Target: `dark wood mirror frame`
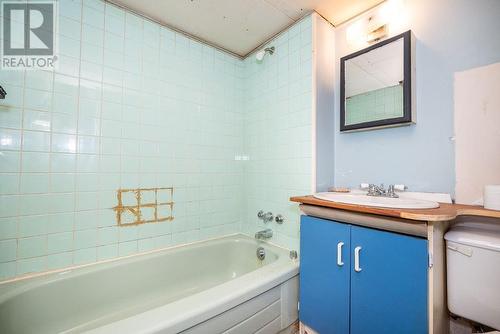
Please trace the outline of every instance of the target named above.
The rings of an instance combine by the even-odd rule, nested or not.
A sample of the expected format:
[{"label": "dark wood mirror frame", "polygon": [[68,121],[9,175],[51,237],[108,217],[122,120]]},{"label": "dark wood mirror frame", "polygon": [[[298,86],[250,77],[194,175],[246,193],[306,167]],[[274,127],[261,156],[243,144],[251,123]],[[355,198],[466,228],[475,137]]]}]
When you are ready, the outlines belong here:
[{"label": "dark wood mirror frame", "polygon": [[[382,41],[366,48],[341,58],[340,63],[340,132],[383,127],[388,127],[400,125],[408,125],[413,122],[412,109],[412,48],[412,34],[410,30],[401,34]],[[345,88],[345,63],[346,61],[398,40],[403,38],[403,48],[404,52],[403,67],[403,73],[404,77],[403,82],[403,116],[401,117],[372,121],[348,125],[345,124],[346,117]]]}]

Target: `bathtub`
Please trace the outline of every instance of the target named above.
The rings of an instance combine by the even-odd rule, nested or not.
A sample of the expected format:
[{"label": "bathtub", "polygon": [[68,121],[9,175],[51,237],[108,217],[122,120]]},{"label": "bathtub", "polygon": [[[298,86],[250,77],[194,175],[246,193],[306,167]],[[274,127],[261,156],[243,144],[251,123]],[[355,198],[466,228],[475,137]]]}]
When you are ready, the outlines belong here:
[{"label": "bathtub", "polygon": [[[291,259],[287,250],[241,235],[233,235],[120,259],[0,284],[0,333],[14,334],[19,333],[167,333],[276,333],[297,321],[298,272],[298,262]],[[262,261],[257,258],[256,249],[263,246],[266,254]]]}]

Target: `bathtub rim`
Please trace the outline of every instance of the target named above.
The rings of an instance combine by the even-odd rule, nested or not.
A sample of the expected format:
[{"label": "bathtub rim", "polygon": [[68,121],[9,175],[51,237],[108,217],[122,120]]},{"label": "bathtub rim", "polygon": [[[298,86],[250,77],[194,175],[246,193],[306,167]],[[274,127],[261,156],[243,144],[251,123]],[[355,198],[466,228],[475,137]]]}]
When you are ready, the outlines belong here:
[{"label": "bathtub rim", "polygon": [[[246,273],[236,278],[179,299],[97,327],[86,329],[83,323],[82,327],[86,333],[107,333],[111,332],[130,333],[152,333],[161,328],[175,328],[173,333],[187,329],[255,297],[281,284],[297,275],[299,271],[299,262],[290,258],[287,249],[266,241],[260,241],[241,233],[236,233],[228,235],[182,244],[93,263],[86,264],[54,271],[39,273],[9,281],[0,285],[0,302],[4,302],[27,290],[53,282],[108,268],[108,265],[119,265],[127,260],[140,261],[143,256],[168,256],[168,252],[192,246],[201,247],[207,243],[241,242],[264,247],[276,254],[276,260],[261,267]],[[73,275],[56,275],[64,272],[72,273]],[[142,331],[144,325],[150,327]],[[152,317],[155,321],[147,321]],[[137,322],[141,324],[138,328]]]},{"label": "bathtub rim", "polygon": [[58,274],[64,275],[80,269],[112,263],[134,258],[153,254],[199,244],[211,241],[214,241],[224,239],[229,239],[233,237],[240,237],[249,241],[253,240],[257,242],[277,248],[283,251],[289,252],[291,250],[270,241],[257,240],[246,234],[237,232],[230,234],[183,243],[159,248],[123,256],[116,257],[83,264],[74,265],[57,269],[43,271],[39,272],[29,273],[4,280],[0,280],[0,296],[5,285],[8,284]]},{"label": "bathtub rim", "polygon": [[290,261],[276,261],[239,277],[167,304],[85,331],[86,334],[100,334],[117,333],[128,334],[179,333],[216,316],[237,306],[286,282],[299,274],[299,261],[286,258]]}]

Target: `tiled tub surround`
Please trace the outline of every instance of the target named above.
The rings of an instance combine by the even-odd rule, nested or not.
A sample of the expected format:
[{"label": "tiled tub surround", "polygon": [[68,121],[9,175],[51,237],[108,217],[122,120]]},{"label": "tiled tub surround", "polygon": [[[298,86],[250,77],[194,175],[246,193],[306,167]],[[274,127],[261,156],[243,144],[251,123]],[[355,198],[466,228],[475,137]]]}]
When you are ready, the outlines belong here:
[{"label": "tiled tub surround", "polygon": [[[298,209],[287,201],[292,194],[311,193],[313,148],[313,15],[303,19],[268,44],[276,46],[276,52],[257,65],[253,55],[242,61],[107,3],[96,1],[60,1],[59,66],[55,71],[0,72],[0,81],[9,94],[0,104],[0,280],[34,272],[57,269],[242,231],[252,236],[262,226],[257,222],[256,213],[261,209],[286,216],[284,225],[272,224],[275,233],[272,241],[287,248],[298,249]],[[120,188],[150,188],[174,187],[174,221],[118,228],[113,207],[117,205],[116,190]]]},{"label": "tiled tub surround", "polygon": [[[242,206],[242,162],[234,158],[243,150],[242,83],[243,63],[239,60],[101,1],[66,1],[60,1],[59,68],[55,71],[0,72],[0,81],[8,95],[0,104],[0,280],[35,271],[43,271],[91,262],[239,231]],[[117,228],[115,213],[111,208],[116,205],[116,189],[121,188],[169,187],[174,186],[174,221],[123,228]]]},{"label": "tiled tub surround", "polygon": [[[245,104],[244,121],[245,151],[250,158],[245,165],[245,199],[246,199],[244,232],[254,234],[256,230],[271,227],[275,233],[272,241],[283,246],[297,250],[299,246],[299,211],[297,206],[290,203],[287,199],[295,193],[311,193],[312,175],[312,90],[312,16],[308,16],[267,44],[275,47],[275,53],[265,57],[262,63],[257,63],[253,54],[245,59],[245,82],[244,91]],[[265,224],[258,220],[256,215],[259,210],[269,211],[285,216],[286,222],[280,225],[273,223]]]}]

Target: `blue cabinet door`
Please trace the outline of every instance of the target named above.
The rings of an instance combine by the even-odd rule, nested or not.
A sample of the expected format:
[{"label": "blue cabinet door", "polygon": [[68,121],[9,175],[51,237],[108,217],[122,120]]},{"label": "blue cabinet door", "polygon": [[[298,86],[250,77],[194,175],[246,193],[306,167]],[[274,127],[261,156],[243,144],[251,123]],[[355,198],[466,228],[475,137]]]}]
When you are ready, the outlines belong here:
[{"label": "blue cabinet door", "polygon": [[[349,313],[350,295],[349,291],[350,271],[350,229],[349,225],[307,216],[301,216],[301,233],[300,280],[300,300],[299,317],[302,322],[321,334],[349,334]],[[338,259],[338,249],[341,249],[341,258]]]},{"label": "blue cabinet door", "polygon": [[[364,334],[368,333],[381,334],[427,334],[428,323],[427,306],[427,270],[428,264],[427,253],[427,240],[415,237],[360,227],[352,225],[351,232],[352,269],[351,274],[351,315],[350,319],[351,334]],[[359,261],[356,261],[355,253],[359,253]]]}]

